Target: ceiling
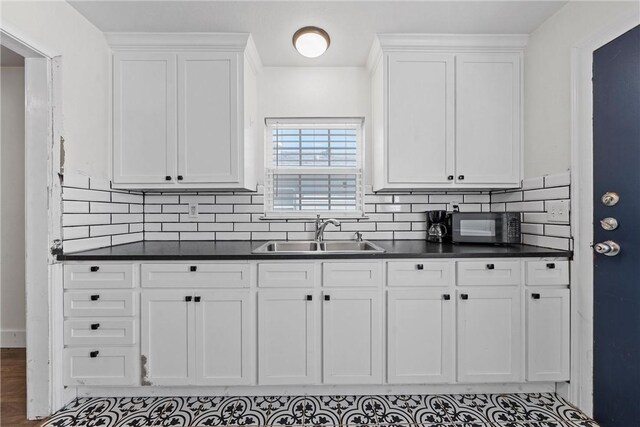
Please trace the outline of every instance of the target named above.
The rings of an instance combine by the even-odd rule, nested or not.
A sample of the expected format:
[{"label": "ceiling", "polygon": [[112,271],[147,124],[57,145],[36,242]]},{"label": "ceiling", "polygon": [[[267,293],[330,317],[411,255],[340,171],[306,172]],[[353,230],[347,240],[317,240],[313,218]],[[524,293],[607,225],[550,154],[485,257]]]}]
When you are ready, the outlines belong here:
[{"label": "ceiling", "polygon": [[[148,1],[144,0],[118,1],[105,1],[69,0],[70,4],[103,32],[251,32],[263,63],[268,66],[364,66],[375,33],[442,33],[487,34],[530,33],[565,4],[566,1],[387,1],[198,1]],[[331,46],[323,56],[313,59],[301,57],[292,47],[291,38],[296,29],[308,25],[323,27],[331,36]]]},{"label": "ceiling", "polygon": [[4,46],[0,46],[0,66],[5,67],[24,67],[24,57],[13,51],[9,49]]}]

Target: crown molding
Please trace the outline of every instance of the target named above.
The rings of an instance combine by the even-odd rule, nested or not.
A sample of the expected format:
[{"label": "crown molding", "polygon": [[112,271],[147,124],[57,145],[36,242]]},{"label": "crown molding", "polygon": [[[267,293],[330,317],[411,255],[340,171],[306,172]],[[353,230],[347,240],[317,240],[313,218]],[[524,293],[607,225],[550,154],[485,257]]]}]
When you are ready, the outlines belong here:
[{"label": "crown molding", "polygon": [[250,33],[135,33],[125,32],[123,33],[105,33],[105,37],[109,45],[114,49],[120,50],[139,49],[151,50],[172,49],[186,50],[203,49],[212,49],[224,51],[244,51],[251,37]]},{"label": "crown molding", "polygon": [[263,67],[263,64],[260,57],[254,42],[253,38],[250,33],[247,40],[245,52],[245,56],[249,64],[255,73],[258,74],[260,73]]}]

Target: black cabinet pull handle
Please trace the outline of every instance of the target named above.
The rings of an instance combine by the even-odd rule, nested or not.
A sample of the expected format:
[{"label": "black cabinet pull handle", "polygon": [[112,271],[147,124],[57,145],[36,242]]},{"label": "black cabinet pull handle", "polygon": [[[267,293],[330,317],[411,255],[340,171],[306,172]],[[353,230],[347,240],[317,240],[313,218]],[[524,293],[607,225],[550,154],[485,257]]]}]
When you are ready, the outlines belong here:
[{"label": "black cabinet pull handle", "polygon": [[172,177],[170,176],[166,176],[165,179],[167,181],[171,181]]},{"label": "black cabinet pull handle", "polygon": [[192,296],[185,296],[185,302],[191,302],[192,300]]},{"label": "black cabinet pull handle", "polygon": [[491,270],[495,269],[495,265],[493,264],[487,264],[486,267],[488,270]]},{"label": "black cabinet pull handle", "polygon": [[453,180],[454,178],[454,176],[452,175],[448,175],[447,179],[449,180]]},{"label": "black cabinet pull handle", "polygon": [[90,269],[91,272],[97,272],[99,269],[99,267],[97,266],[91,266]]},{"label": "black cabinet pull handle", "polygon": [[313,297],[312,295],[306,295],[306,301],[312,301]]},{"label": "black cabinet pull handle", "polygon": [[460,180],[464,180],[464,175],[459,175],[458,178]]},{"label": "black cabinet pull handle", "polygon": [[190,271],[192,272],[196,272],[197,270],[197,266],[190,266]]},{"label": "black cabinet pull handle", "polygon": [[101,295],[91,295],[90,298],[91,301],[95,301],[99,300],[100,296]]},{"label": "black cabinet pull handle", "polygon": [[180,182],[181,181],[183,180],[183,176],[182,175],[178,175],[177,178]]},{"label": "black cabinet pull handle", "polygon": [[330,301],[330,295],[324,295],[324,300],[326,301]]},{"label": "black cabinet pull handle", "polygon": [[98,356],[99,352],[100,351],[91,351],[89,354],[91,358],[96,358]]},{"label": "black cabinet pull handle", "polygon": [[443,294],[442,298],[444,298],[442,299],[446,301],[450,300],[450,294]]},{"label": "black cabinet pull handle", "polygon": [[194,299],[195,302],[197,303],[201,301],[201,296],[195,296]]},{"label": "black cabinet pull handle", "polygon": [[417,264],[416,266],[417,270],[422,270],[424,269],[424,265],[422,264]]},{"label": "black cabinet pull handle", "polygon": [[536,299],[536,300],[540,299],[540,294],[538,293],[532,293],[531,295],[532,299]]},{"label": "black cabinet pull handle", "polygon": [[549,269],[555,269],[556,266],[555,263],[547,263],[546,266]]},{"label": "black cabinet pull handle", "polygon": [[100,327],[100,323],[94,323],[90,325],[91,330],[96,330]]},{"label": "black cabinet pull handle", "polygon": [[460,296],[462,300],[468,300],[468,294],[461,294]]}]

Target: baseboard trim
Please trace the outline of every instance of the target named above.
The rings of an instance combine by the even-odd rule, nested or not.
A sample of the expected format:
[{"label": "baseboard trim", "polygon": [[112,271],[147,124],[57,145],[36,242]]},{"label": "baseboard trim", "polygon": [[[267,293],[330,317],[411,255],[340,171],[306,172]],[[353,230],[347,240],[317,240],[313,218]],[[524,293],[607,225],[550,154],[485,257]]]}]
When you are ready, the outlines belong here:
[{"label": "baseboard trim", "polygon": [[0,347],[5,348],[26,348],[26,330],[2,330],[0,333]]}]

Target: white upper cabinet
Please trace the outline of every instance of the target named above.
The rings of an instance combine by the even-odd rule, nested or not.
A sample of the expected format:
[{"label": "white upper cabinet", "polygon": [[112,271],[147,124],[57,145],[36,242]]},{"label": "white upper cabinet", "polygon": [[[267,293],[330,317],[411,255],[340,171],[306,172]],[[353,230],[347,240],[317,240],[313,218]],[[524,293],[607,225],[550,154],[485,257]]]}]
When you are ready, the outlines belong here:
[{"label": "white upper cabinet", "polygon": [[197,52],[178,54],[178,147],[178,176],[183,178],[179,182],[183,184],[200,183],[239,183],[238,175],[240,150],[237,109],[238,103],[238,54],[221,52]]},{"label": "white upper cabinet", "polygon": [[446,54],[416,53],[392,53],[386,55],[388,80],[387,125],[387,143],[384,148],[383,159],[386,158],[385,165],[389,188],[424,188],[436,183],[446,184],[453,182],[447,179],[454,174],[454,59],[454,55]]},{"label": "white upper cabinet", "polygon": [[522,52],[526,42],[526,36],[463,36],[379,35],[372,49],[368,65],[371,72],[372,102],[373,191],[456,188],[506,188],[519,186],[521,178],[521,91],[522,79],[521,70]]},{"label": "white upper cabinet", "polygon": [[113,51],[113,183],[115,187],[127,189],[256,189],[255,147],[261,134],[257,121],[257,100],[256,77],[260,62],[249,34],[154,34],[150,35],[108,34]]},{"label": "white upper cabinet", "polygon": [[174,175],[176,144],[175,134],[176,130],[176,58],[174,54],[159,52],[116,52],[113,59],[113,99],[115,107],[113,113],[113,183],[162,184],[168,175]]},{"label": "white upper cabinet", "polygon": [[465,54],[456,56],[456,184],[483,184],[489,187],[495,184],[510,184],[517,187],[520,183],[520,134],[521,130],[520,117],[520,55],[512,53],[495,53],[493,54]]}]

